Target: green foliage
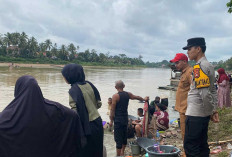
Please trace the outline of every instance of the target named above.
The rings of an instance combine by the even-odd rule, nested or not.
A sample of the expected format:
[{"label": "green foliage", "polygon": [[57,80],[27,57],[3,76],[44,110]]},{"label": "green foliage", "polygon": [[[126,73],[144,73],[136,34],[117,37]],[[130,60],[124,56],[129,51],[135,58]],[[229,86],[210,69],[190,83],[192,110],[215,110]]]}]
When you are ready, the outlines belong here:
[{"label": "green foliage", "polygon": [[218,157],[228,157],[229,154],[225,151],[221,152],[218,154]]},{"label": "green foliage", "polygon": [[157,62],[153,63],[155,62],[149,63],[151,62],[146,62],[146,66],[149,67],[151,67],[162,68],[160,67],[165,68],[169,68],[169,67],[171,63],[168,61],[166,60],[164,60],[160,62]]},{"label": "green foliage", "polygon": [[217,65],[216,64],[215,69],[224,68],[226,70],[227,70],[231,71],[232,69],[232,56],[231,58],[225,61],[219,61]]},{"label": "green foliage", "polygon": [[[109,52],[105,54],[100,52],[99,54],[95,49],[90,50],[88,49],[83,52],[79,52],[79,46],[77,46],[72,43],[68,45],[61,45],[59,48],[55,42],[54,45],[50,39],[45,40],[44,42],[38,43],[34,37],[29,37],[25,32],[19,33],[18,32],[12,33],[7,32],[6,34],[2,35],[0,33],[0,54],[1,58],[6,57],[5,62],[10,61],[29,63],[28,62],[32,63],[36,62],[43,63],[49,63],[56,64],[72,62],[75,63],[81,63],[90,65],[113,66],[129,66],[152,67],[156,67],[169,68],[170,63],[166,59],[161,62],[145,62],[141,59],[144,57],[140,55],[136,58],[131,58],[122,53],[118,55],[111,56]],[[218,64],[215,63],[216,66],[225,68],[226,69],[232,69],[232,57],[228,61],[224,62],[223,61]],[[194,62],[190,62],[189,61],[190,65],[194,65]],[[5,60],[0,60],[1,61]]]},{"label": "green foliage", "polygon": [[209,139],[208,141],[213,142],[225,140],[231,139],[232,137],[232,124],[231,126],[232,120],[232,107],[228,108],[218,109],[220,122],[218,123],[216,123],[210,122],[208,131],[208,135]]},{"label": "green foliage", "polygon": [[226,4],[228,8],[228,12],[231,13],[232,13],[232,0],[231,0]]},{"label": "green foliage", "polygon": [[48,39],[43,42],[39,43],[37,41],[34,37],[28,37],[25,32],[19,33],[18,32],[12,33],[7,32],[6,34],[0,36],[0,61],[8,61],[30,63],[38,62],[41,63],[58,63],[56,64],[63,63],[71,62],[76,63],[82,63],[87,65],[91,65],[124,66],[143,66],[145,65],[141,58],[143,58],[141,55],[136,58],[130,58],[123,54],[119,54],[119,56],[110,56],[109,53],[106,54],[102,53],[98,54],[96,50],[92,49],[91,52],[88,48],[85,52],[76,52],[79,50],[79,46],[76,46],[72,43],[67,46],[63,44],[60,48],[58,48],[56,42],[53,46],[52,40]]}]

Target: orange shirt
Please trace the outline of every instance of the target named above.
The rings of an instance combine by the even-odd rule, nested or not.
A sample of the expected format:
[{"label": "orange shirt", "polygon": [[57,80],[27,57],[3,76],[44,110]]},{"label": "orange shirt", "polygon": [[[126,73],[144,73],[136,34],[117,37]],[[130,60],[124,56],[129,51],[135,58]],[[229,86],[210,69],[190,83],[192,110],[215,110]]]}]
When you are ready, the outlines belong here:
[{"label": "orange shirt", "polygon": [[192,76],[191,77],[193,69],[193,68],[189,66],[187,66],[182,72],[180,80],[178,86],[176,94],[176,101],[175,108],[178,112],[183,113],[185,113],[187,108],[187,101],[188,93],[190,89],[190,87]]}]

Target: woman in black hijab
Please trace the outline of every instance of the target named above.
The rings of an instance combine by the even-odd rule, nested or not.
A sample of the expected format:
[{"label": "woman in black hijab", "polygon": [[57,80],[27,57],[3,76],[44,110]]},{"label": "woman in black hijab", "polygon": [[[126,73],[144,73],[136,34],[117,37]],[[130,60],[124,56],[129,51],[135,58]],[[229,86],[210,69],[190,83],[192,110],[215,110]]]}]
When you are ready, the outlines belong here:
[{"label": "woman in black hijab", "polygon": [[0,114],[0,157],[76,157],[78,152],[81,147],[81,138],[83,138],[83,131],[81,123],[79,117],[75,112],[60,104],[56,102],[51,101],[44,98],[36,80],[31,76],[21,76],[17,81],[15,87],[14,99]]},{"label": "woman in black hijab", "polygon": [[84,157],[102,157],[103,155],[103,131],[102,120],[99,113],[98,112],[98,108],[102,107],[101,106],[101,100],[100,95],[96,87],[90,82],[85,80],[85,76],[82,65],[72,64],[68,64],[63,68],[62,73],[63,76],[68,84],[71,84],[71,87],[69,91],[69,103],[72,108],[73,109],[79,113],[81,121],[85,136],[87,137],[87,144],[85,148],[83,149],[79,155]]}]

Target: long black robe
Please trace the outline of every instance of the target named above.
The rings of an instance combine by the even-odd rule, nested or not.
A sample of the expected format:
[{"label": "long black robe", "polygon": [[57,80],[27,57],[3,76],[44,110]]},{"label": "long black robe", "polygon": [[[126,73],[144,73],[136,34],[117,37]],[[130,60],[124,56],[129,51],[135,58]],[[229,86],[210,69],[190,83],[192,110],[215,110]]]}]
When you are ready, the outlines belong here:
[{"label": "long black robe", "polygon": [[72,157],[76,156],[81,147],[81,139],[83,135],[83,131],[79,117],[75,112],[68,108],[56,102],[50,101],[45,99],[42,94],[41,90],[36,80],[31,76],[21,76],[17,81],[15,87],[15,98],[0,114],[0,157]]},{"label": "long black robe", "polygon": [[79,155],[79,156],[88,157],[102,157],[103,155],[103,131],[102,120],[100,116],[96,119],[92,121],[89,122],[89,116],[88,112],[82,92],[78,85],[82,85],[88,83],[89,83],[93,90],[96,100],[100,101],[101,100],[100,95],[96,87],[90,82],[85,80],[85,76],[84,71],[82,66],[77,64],[67,64],[62,70],[62,74],[68,83],[71,84],[71,88],[69,91],[69,93],[73,99],[76,103],[77,110],[78,114],[79,112],[80,118],[84,132],[87,138],[87,144],[81,151]]}]

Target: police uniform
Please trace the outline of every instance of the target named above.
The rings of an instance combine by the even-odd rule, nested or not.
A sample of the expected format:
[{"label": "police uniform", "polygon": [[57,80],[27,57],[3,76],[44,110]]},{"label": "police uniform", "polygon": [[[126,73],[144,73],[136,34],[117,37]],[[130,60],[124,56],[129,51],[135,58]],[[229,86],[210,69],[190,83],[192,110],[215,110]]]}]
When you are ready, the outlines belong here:
[{"label": "police uniform", "polygon": [[186,114],[187,115],[186,122],[185,136],[184,143],[184,147],[187,157],[208,157],[210,152],[207,141],[208,139],[207,132],[208,134],[208,126],[210,118],[217,106],[217,93],[216,89],[214,85],[215,79],[215,72],[213,66],[207,61],[206,57],[203,57],[198,60],[196,64],[193,68],[192,77],[192,81],[188,95],[187,103],[188,103]]},{"label": "police uniform", "polygon": [[210,117],[217,106],[217,93],[216,89],[214,85],[215,78],[215,74],[213,66],[209,63],[205,57],[202,57],[193,68],[192,81],[188,95],[188,105],[186,113],[187,116],[186,121],[185,136],[184,143],[184,147],[186,154],[192,154],[190,155],[195,156],[198,154],[203,157],[209,156],[210,151],[208,145],[208,136],[207,136]]}]

